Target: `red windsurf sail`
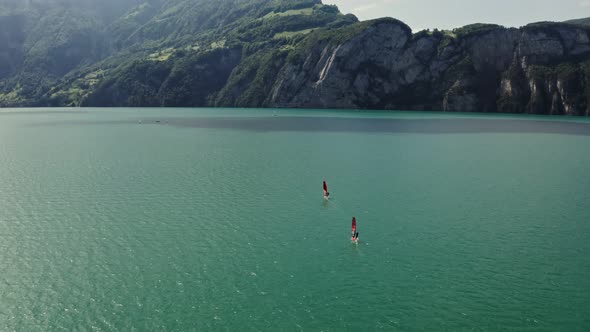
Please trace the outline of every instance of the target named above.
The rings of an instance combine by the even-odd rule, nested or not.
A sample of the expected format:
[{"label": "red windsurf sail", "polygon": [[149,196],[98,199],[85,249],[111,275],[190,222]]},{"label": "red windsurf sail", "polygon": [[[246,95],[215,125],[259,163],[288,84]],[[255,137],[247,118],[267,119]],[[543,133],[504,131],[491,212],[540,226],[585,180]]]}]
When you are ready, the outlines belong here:
[{"label": "red windsurf sail", "polygon": [[326,181],[323,181],[323,187],[324,193],[325,195],[328,191],[328,187]]},{"label": "red windsurf sail", "polygon": [[352,233],[354,234],[356,231],[357,226],[357,222],[355,217],[353,217],[352,222]]}]

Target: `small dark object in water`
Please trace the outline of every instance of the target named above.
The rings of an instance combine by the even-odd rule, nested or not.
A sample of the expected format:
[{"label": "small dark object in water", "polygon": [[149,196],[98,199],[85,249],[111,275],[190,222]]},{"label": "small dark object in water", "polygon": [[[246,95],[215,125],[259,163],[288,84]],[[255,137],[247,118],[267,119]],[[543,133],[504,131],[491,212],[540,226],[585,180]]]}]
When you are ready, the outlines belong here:
[{"label": "small dark object in water", "polygon": [[161,123],[161,121],[160,120],[156,120],[156,123]]}]

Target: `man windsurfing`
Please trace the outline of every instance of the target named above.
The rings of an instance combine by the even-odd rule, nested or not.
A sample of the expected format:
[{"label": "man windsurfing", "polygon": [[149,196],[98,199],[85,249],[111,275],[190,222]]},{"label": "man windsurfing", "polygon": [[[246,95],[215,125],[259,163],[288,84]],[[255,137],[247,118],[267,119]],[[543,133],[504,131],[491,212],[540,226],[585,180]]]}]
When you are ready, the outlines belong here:
[{"label": "man windsurfing", "polygon": [[358,240],[359,234],[357,231],[357,222],[355,217],[353,217],[352,222],[352,235],[351,239],[353,242],[357,242]]},{"label": "man windsurfing", "polygon": [[329,196],[330,194],[328,190],[327,182],[325,181],[323,181],[323,190],[324,194],[323,195],[325,199],[329,199]]}]

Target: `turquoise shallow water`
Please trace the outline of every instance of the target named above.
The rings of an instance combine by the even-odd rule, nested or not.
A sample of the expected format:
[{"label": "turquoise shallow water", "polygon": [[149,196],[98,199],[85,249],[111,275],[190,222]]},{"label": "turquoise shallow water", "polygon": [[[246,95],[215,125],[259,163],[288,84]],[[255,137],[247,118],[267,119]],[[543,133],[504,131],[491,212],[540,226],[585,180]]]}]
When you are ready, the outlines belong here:
[{"label": "turquoise shallow water", "polygon": [[[588,331],[590,307],[590,124],[587,120],[413,113],[369,113],[332,111],[143,109],[99,109],[74,112],[0,110],[0,331],[76,331],[419,331]],[[350,244],[350,220],[354,214],[359,219],[360,244]],[[325,178],[329,182],[333,201],[325,202],[321,196],[321,183]]]}]

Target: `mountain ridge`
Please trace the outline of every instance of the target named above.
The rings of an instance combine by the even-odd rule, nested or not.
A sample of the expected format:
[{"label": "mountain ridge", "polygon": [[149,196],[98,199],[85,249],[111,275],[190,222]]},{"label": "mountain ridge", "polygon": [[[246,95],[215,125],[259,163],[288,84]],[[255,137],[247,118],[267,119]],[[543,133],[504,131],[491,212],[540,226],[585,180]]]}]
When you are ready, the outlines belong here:
[{"label": "mountain ridge", "polygon": [[[207,106],[230,107],[303,107],[500,112],[581,115],[590,115],[590,28],[578,23],[535,23],[516,29],[490,24],[474,24],[450,31],[428,30],[415,33],[403,22],[390,18],[360,22],[352,15],[344,15],[334,6],[325,6],[318,0],[274,0],[223,0],[214,3],[203,0],[138,1],[126,0],[124,14],[107,16],[110,22],[100,28],[98,35],[91,35],[99,22],[83,29],[86,45],[66,32],[64,45],[77,45],[47,58],[74,59],[61,70],[35,70],[29,49],[11,47],[0,48],[0,58],[8,59],[0,70],[0,106]],[[26,44],[27,26],[18,15],[3,15],[0,6],[0,26],[11,20],[20,20],[23,29],[0,35],[12,45]],[[35,89],[26,89],[29,80],[37,84]],[[34,73],[47,76],[37,80]],[[72,26],[82,26],[74,20]]]},{"label": "mountain ridge", "polygon": [[564,22],[567,23],[581,25],[590,25],[590,17],[585,18],[575,19],[574,19],[566,21]]}]

